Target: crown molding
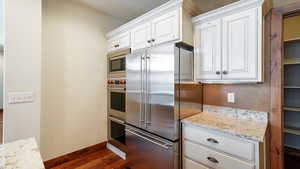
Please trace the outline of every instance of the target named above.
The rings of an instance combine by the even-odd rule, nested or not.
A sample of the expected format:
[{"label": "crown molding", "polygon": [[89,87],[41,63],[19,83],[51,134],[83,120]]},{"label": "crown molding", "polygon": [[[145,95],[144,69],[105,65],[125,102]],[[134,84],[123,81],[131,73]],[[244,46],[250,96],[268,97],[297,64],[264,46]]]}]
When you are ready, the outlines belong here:
[{"label": "crown molding", "polygon": [[195,17],[193,17],[192,22],[195,23],[199,23],[197,22],[209,20],[220,16],[224,16],[224,14],[226,14],[236,10],[240,10],[240,11],[247,8],[254,7],[262,6],[264,2],[264,0],[242,0],[235,2],[220,8],[207,12],[203,14],[201,14]]},{"label": "crown molding", "polygon": [[133,27],[137,24],[145,21],[148,20],[156,15],[157,15],[162,12],[171,9],[180,7],[183,5],[183,1],[185,0],[171,0],[158,7],[153,9],[146,13],[132,20],[125,24],[124,24],[117,28],[111,31],[106,34],[107,39],[108,39],[117,34],[125,32],[129,29]]}]

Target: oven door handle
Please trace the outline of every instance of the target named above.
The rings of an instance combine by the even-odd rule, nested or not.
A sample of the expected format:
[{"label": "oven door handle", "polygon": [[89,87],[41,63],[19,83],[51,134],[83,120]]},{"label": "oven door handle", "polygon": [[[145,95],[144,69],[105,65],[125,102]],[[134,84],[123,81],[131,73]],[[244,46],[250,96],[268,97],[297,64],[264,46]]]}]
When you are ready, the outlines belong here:
[{"label": "oven door handle", "polygon": [[136,136],[148,141],[157,145],[165,149],[170,149],[172,146],[172,144],[162,141],[164,140],[159,140],[154,138],[148,137],[150,136],[143,135],[139,133],[138,133],[135,131],[129,129],[125,129],[125,131],[130,133]]},{"label": "oven door handle", "polygon": [[109,116],[109,119],[112,121],[116,122],[120,124],[125,124],[125,122],[121,120],[111,116]]},{"label": "oven door handle", "polygon": [[112,90],[117,90],[126,91],[126,88],[110,88],[110,87],[107,89]]}]

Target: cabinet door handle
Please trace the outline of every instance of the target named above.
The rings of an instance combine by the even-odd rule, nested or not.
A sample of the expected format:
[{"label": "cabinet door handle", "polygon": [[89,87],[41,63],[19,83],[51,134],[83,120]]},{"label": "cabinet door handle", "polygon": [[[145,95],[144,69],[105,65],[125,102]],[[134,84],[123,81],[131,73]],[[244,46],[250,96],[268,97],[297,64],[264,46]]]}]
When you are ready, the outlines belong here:
[{"label": "cabinet door handle", "polygon": [[222,73],[220,71],[216,71],[216,74],[219,75]]},{"label": "cabinet door handle", "polygon": [[148,43],[151,43],[151,40],[147,40]]},{"label": "cabinet door handle", "polygon": [[155,42],[155,39],[153,39],[150,41]]},{"label": "cabinet door handle", "polygon": [[220,162],[216,159],[212,157],[207,157],[207,161],[208,160],[213,163],[218,163]]},{"label": "cabinet door handle", "polygon": [[220,143],[218,141],[212,138],[208,138],[207,141],[212,143],[216,144]]},{"label": "cabinet door handle", "polygon": [[224,73],[225,75],[229,73],[227,71],[223,71],[223,75]]}]

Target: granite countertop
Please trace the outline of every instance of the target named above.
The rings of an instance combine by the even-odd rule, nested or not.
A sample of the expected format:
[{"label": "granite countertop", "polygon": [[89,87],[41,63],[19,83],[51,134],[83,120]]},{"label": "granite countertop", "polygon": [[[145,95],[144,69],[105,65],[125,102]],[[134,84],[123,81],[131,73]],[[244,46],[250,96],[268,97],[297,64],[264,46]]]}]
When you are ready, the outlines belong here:
[{"label": "granite countertop", "polygon": [[211,112],[202,112],[190,117],[183,120],[182,122],[185,124],[189,124],[206,128],[215,130],[245,139],[254,141],[263,142],[265,137],[266,129],[267,131],[268,122],[266,121],[261,121],[249,120],[237,117],[229,116],[227,114]]},{"label": "granite countertop", "polygon": [[45,169],[43,163],[38,147],[34,138],[29,139],[16,141],[11,143],[0,145],[0,169]]}]

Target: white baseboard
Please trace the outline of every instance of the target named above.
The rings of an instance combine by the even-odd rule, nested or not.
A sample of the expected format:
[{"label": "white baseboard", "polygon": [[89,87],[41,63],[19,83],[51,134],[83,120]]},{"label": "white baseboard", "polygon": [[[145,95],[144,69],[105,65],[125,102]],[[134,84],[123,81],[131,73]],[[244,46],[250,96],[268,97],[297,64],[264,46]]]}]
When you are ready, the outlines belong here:
[{"label": "white baseboard", "polygon": [[109,143],[106,144],[107,149],[111,150],[113,152],[118,155],[118,156],[124,160],[126,160],[126,153],[122,151],[113,145]]}]

